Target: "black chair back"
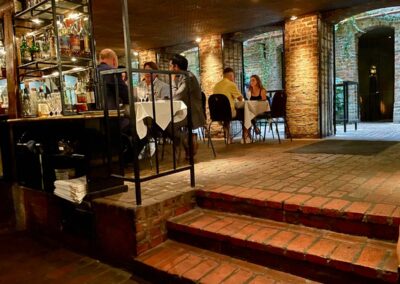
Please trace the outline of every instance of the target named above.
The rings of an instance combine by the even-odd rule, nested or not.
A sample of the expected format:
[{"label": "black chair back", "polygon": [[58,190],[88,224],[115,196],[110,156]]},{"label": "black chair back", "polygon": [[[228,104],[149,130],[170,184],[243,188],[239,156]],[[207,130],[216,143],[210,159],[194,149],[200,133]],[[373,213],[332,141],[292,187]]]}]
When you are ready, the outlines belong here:
[{"label": "black chair back", "polygon": [[283,91],[277,91],[274,95],[272,100],[271,107],[271,117],[274,118],[286,117],[286,105],[287,97],[285,92]]},{"label": "black chair back", "polygon": [[221,94],[212,94],[208,99],[209,108],[210,112],[210,117],[212,121],[225,121],[227,122],[232,120],[232,113],[230,105],[229,100],[225,95]]},{"label": "black chair back", "polygon": [[201,92],[202,98],[202,106],[204,117],[207,118],[206,113],[206,96],[204,92]]}]

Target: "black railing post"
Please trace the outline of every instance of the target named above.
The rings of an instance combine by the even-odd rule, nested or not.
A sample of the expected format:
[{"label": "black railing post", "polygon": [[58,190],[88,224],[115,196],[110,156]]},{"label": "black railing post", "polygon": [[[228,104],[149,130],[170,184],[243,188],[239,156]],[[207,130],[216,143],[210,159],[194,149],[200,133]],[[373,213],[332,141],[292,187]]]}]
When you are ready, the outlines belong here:
[{"label": "black railing post", "polygon": [[[154,124],[155,126],[157,121],[156,118],[156,111],[155,104],[154,87],[153,72],[151,72],[151,101],[152,105],[153,117]],[[156,168],[156,173],[159,174],[159,167],[158,150],[157,137],[153,137],[153,138],[155,142],[155,150]],[[150,140],[149,142],[149,147],[150,145]],[[151,155],[149,158],[151,159]],[[151,125],[150,127],[152,127]]]},{"label": "black railing post", "polygon": [[170,94],[170,99],[169,97],[170,103],[171,122],[171,132],[173,149],[172,153],[173,151],[172,157],[173,155],[173,167],[175,171],[177,166],[176,157],[176,150],[175,136],[174,119],[173,104],[173,100],[172,81],[172,76],[173,75],[169,74],[169,78]]},{"label": "black railing post", "polygon": [[132,66],[131,42],[130,31],[129,19],[128,8],[128,0],[121,0],[122,8],[123,31],[124,33],[124,43],[126,59],[126,64],[128,84],[128,91],[130,110],[130,122],[132,130],[133,136],[134,173],[136,200],[137,205],[141,205],[141,192],[140,171],[138,157],[137,145],[138,139],[136,129],[136,119],[135,106],[133,94]]},{"label": "black railing post", "polygon": [[188,72],[183,76],[186,76],[186,80],[188,89],[188,104],[187,109],[188,107],[187,117],[188,137],[189,149],[189,153],[190,173],[191,187],[195,187],[195,174],[194,170],[193,143],[193,138],[192,129],[193,125],[192,120],[192,102],[191,104],[192,99],[190,85],[191,85],[190,81],[191,79]]}]

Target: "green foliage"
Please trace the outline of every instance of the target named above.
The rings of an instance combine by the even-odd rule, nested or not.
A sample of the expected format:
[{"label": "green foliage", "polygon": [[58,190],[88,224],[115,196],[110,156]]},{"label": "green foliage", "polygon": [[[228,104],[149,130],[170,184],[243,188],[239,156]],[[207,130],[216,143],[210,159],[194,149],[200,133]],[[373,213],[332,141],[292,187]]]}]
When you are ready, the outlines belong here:
[{"label": "green foliage", "polygon": [[259,51],[262,56],[265,60],[264,64],[262,64],[261,69],[261,73],[260,75],[263,85],[268,87],[267,84],[270,80],[271,79],[276,62],[275,58],[277,46],[276,43],[275,38],[271,36],[270,36],[262,42],[259,46]]},{"label": "green foliage", "polygon": [[336,118],[336,120],[340,120],[344,119],[344,96],[343,87],[339,86],[341,87],[336,87],[335,100]]}]

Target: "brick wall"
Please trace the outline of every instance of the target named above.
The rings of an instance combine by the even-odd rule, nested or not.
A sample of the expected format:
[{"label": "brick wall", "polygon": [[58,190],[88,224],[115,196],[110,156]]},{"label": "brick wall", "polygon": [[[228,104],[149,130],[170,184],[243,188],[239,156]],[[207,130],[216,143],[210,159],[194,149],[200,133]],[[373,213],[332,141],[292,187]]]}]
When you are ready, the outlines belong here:
[{"label": "brick wall", "polygon": [[319,71],[318,34],[318,15],[308,15],[293,21],[289,21],[285,23],[285,56],[286,64],[285,68],[286,80],[286,89],[288,97],[287,102],[287,113],[289,126],[293,137],[305,138],[306,137],[319,137],[319,83],[318,79]]},{"label": "brick wall", "polygon": [[93,203],[93,209],[96,215],[96,246],[100,255],[105,258],[116,262],[129,264],[134,257],[164,242],[167,238],[166,221],[171,218],[184,213],[195,207],[194,190],[190,190],[180,194],[171,194],[170,198],[166,198],[161,201],[158,199],[151,201],[149,200],[141,206],[132,206],[107,198],[98,198]]},{"label": "brick wall", "polygon": [[259,75],[264,85],[267,90],[278,90],[283,88],[282,84],[282,63],[281,54],[283,46],[283,35],[282,31],[275,31],[266,33],[249,40],[244,43],[244,56],[245,82],[247,86],[250,80],[250,76],[254,74]]},{"label": "brick wall", "polygon": [[137,207],[135,214],[136,251],[136,256],[150,249],[155,247],[165,241],[167,237],[166,221],[171,218],[182,214],[194,208],[195,204],[194,191],[189,191],[187,192],[176,196],[158,203],[153,204],[153,205]]},{"label": "brick wall", "polygon": [[320,89],[321,109],[320,124],[321,128],[320,130],[322,138],[333,134],[333,125],[332,121],[333,113],[333,82],[334,78],[333,69],[333,59],[334,61],[333,52],[333,25],[326,22],[319,18],[319,34],[320,64]]},{"label": "brick wall", "polygon": [[242,60],[243,52],[242,42],[232,40],[224,38],[223,43],[223,68],[232,67],[235,72],[235,80],[239,90],[243,90],[244,84],[243,64]]},{"label": "brick wall", "polygon": [[150,61],[157,62],[156,53],[156,51],[154,50],[142,50],[144,51],[140,51],[138,56],[139,58],[139,65],[142,69],[144,63]]}]

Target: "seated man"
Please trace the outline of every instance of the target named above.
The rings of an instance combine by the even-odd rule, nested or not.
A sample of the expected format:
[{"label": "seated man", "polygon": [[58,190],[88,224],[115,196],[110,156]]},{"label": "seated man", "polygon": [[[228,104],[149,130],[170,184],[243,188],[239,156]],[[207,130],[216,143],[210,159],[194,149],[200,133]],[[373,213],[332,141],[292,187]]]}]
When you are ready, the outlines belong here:
[{"label": "seated man", "polygon": [[[108,109],[117,109],[117,104],[129,104],[129,100],[128,89],[126,83],[122,79],[121,74],[117,74],[117,84],[115,84],[114,75],[108,75],[102,76],[104,82],[106,86],[106,96],[104,99],[104,103],[108,102],[107,103]],[[103,49],[99,55],[99,61],[100,63],[97,67],[97,71],[99,72],[107,70],[116,69],[118,66],[118,58],[116,54],[113,50],[109,49]],[[116,98],[115,94],[118,87],[119,98]]]},{"label": "seated man", "polygon": [[[114,75],[104,75],[102,79],[105,85],[105,91],[104,104],[107,104],[107,108],[110,110],[115,110],[120,103],[126,106],[129,105],[129,100],[128,87],[126,83],[122,80],[121,74],[116,74],[117,80],[116,84]],[[118,58],[116,54],[113,50],[109,49],[103,49],[99,55],[99,60],[100,64],[97,66],[97,70],[100,74],[101,71],[115,69],[118,67]],[[131,128],[129,116],[124,116],[126,117],[121,117],[120,124],[120,129],[122,134],[123,140],[126,144],[121,146],[125,148],[130,148],[133,135]],[[137,143],[132,146],[136,148],[137,153],[140,153],[146,144],[148,139],[144,139],[140,140],[137,136]],[[116,98],[116,92],[117,88],[119,96],[120,97]],[[129,161],[132,157],[126,157]],[[126,153],[131,153],[128,149]]]},{"label": "seated man", "polygon": [[[151,88],[151,79],[154,78],[153,80],[153,84],[154,96],[155,100],[168,99],[170,98],[170,86],[159,79],[157,74],[153,74],[147,73],[144,76],[144,80],[137,86],[140,88],[144,88],[150,101],[151,99],[152,101]],[[150,61],[150,62],[145,62],[143,68],[149,70],[158,70],[158,67],[156,63]]]},{"label": "seated man", "polygon": [[[234,70],[228,67],[223,70],[223,74],[224,78],[214,86],[213,93],[216,94],[222,94],[226,96],[229,100],[232,113],[232,117],[240,120],[244,120],[244,109],[235,109],[235,100],[241,101],[243,100],[243,96],[234,82],[235,78]],[[228,122],[224,127],[227,134],[228,139],[228,143],[230,143],[230,125]],[[246,138],[246,142],[250,140]]]},{"label": "seated man", "polygon": [[[201,89],[197,79],[194,74],[189,71],[187,71],[188,63],[187,59],[183,56],[176,53],[170,60],[169,67],[170,71],[186,71],[189,73],[188,76],[181,75],[177,75],[173,76],[172,87],[174,100],[182,100],[189,107],[189,95],[190,97],[191,107],[191,111],[192,129],[196,129],[205,125],[205,118],[203,113]],[[180,139],[181,127],[187,125],[187,120],[185,119],[184,121],[174,124],[174,130],[175,138]],[[188,159],[188,145],[184,143],[184,145],[186,152],[186,156]],[[197,144],[195,144],[194,149],[194,155],[197,148]],[[167,131],[171,133],[171,130]],[[196,140],[193,141],[196,143]]]}]

